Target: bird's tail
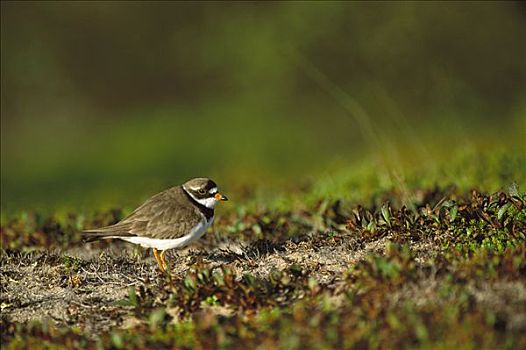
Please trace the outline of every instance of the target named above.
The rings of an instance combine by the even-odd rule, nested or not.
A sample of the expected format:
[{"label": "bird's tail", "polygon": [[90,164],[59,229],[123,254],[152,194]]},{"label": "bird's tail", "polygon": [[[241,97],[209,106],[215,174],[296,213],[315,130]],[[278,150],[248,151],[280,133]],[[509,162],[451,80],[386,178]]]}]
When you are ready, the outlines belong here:
[{"label": "bird's tail", "polygon": [[101,239],[115,238],[133,236],[135,235],[130,232],[131,227],[130,223],[119,223],[117,224],[108,226],[95,229],[91,229],[82,231],[82,238],[84,242],[92,242]]},{"label": "bird's tail", "polygon": [[81,232],[82,242],[87,243],[92,242],[101,239],[108,238],[113,235],[111,233],[103,232],[96,230],[86,230]]}]

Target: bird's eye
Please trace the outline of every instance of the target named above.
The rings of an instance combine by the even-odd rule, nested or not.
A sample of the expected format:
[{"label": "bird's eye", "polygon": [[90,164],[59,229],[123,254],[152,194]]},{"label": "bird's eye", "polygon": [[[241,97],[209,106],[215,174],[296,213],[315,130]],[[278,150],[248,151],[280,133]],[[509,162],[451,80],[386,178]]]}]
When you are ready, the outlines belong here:
[{"label": "bird's eye", "polygon": [[199,189],[201,190],[198,190],[198,193],[202,195],[206,193],[207,192],[203,189]]}]

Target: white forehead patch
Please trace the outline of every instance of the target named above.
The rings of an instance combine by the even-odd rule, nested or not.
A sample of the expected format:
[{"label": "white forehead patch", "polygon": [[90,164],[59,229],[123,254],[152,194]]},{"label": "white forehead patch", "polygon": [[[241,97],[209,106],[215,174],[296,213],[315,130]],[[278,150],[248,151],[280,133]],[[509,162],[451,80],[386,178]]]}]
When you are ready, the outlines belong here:
[{"label": "white forehead patch", "polygon": [[211,188],[209,191],[208,190],[209,194],[214,194],[218,192],[218,188],[217,187],[213,187],[215,188]]}]

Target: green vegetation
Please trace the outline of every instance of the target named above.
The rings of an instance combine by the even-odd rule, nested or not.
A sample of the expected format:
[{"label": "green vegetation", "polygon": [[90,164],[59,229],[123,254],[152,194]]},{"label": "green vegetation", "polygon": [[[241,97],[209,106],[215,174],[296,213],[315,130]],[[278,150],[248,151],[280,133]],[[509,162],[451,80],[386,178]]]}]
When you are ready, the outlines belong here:
[{"label": "green vegetation", "polygon": [[[2,349],[50,348],[57,349],[392,349],[526,349],[526,75],[524,2],[65,2],[1,1],[1,119],[0,328]],[[80,230],[116,223],[149,196],[196,176],[210,176],[231,200],[218,207],[213,229],[191,248],[168,253],[169,274],[159,274],[151,252],[122,241],[81,242]]]},{"label": "green vegetation", "polygon": [[[108,224],[124,216],[123,211],[49,216],[27,213],[8,218],[1,231],[4,250],[2,254],[2,344],[7,349],[56,346],[60,348],[161,348],[175,346],[181,348],[392,348],[521,348],[525,346],[526,284],[526,194],[520,188],[524,182],[523,155],[499,154],[456,159],[438,173],[452,174],[463,168],[463,179],[458,187],[435,179],[435,186],[425,188],[436,171],[408,175],[403,191],[393,183],[378,184],[372,175],[362,177],[363,185],[353,173],[339,175],[281,195],[263,205],[238,204],[229,209],[220,210],[214,232],[203,238],[204,249],[171,257],[171,275],[158,276],[148,252],[138,249],[111,254],[109,242],[96,243],[94,255],[69,255],[88,248],[79,242],[78,227]],[[23,298],[18,296],[20,286],[11,281],[30,271],[39,279],[47,275],[48,285],[72,290],[75,295],[67,306],[68,314],[57,318],[56,312],[34,303],[43,296]],[[492,193],[467,188],[480,179],[480,165],[484,170],[484,182],[488,187],[506,189]],[[41,322],[42,313],[54,316]],[[51,253],[55,248],[69,253]],[[309,198],[297,206],[299,198]],[[507,163],[505,172],[497,170]],[[479,165],[471,166],[476,158]]]}]

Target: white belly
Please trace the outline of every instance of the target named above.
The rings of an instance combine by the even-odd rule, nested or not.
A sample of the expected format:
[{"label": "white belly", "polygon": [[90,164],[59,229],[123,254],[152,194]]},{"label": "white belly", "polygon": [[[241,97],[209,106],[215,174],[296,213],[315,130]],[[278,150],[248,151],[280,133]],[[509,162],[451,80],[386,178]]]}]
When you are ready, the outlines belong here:
[{"label": "white belly", "polygon": [[203,220],[198,224],[186,235],[182,237],[174,239],[158,239],[146,237],[111,237],[114,238],[119,238],[128,242],[141,245],[142,247],[151,248],[155,248],[159,250],[165,250],[183,247],[197,240],[205,233],[209,226],[213,223],[214,217],[212,217],[209,221]]}]

